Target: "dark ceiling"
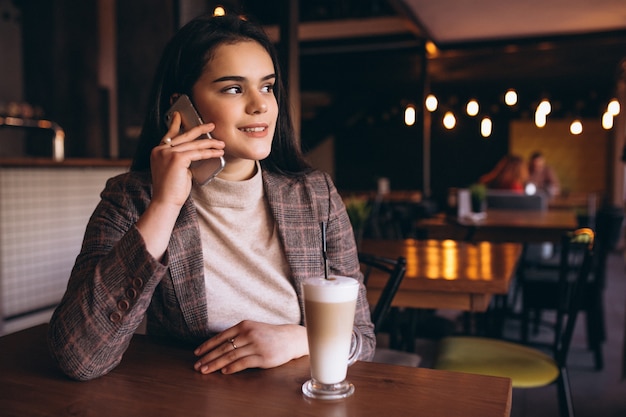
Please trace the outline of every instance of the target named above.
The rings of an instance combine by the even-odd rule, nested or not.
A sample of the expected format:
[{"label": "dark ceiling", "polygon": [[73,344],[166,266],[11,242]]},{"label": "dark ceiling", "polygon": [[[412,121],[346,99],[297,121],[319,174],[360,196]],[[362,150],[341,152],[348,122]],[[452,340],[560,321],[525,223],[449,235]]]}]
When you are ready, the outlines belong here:
[{"label": "dark ceiling", "polygon": [[[428,88],[449,102],[464,100],[471,97],[496,101],[508,87],[520,90],[520,106],[530,106],[545,96],[557,101],[556,111],[597,114],[613,94],[620,62],[626,58],[626,3],[622,0],[527,0],[523,2],[503,2],[499,0],[369,0],[300,0],[300,19],[301,85],[304,101],[308,97],[319,97],[322,92],[331,95],[321,102],[343,102],[340,97],[348,92],[359,100],[364,96],[375,94],[382,98],[394,91],[396,96],[401,92],[409,99],[419,98],[423,84],[423,48],[426,40],[434,41],[439,50],[427,58]],[[269,0],[262,2],[242,2],[244,11],[256,17],[266,26],[279,25],[284,12],[286,0]],[[334,37],[335,29],[333,24],[347,28]],[[380,29],[387,23],[391,28]]]},{"label": "dark ceiling", "polygon": [[473,42],[522,39],[612,32],[626,30],[626,3],[622,0],[526,0],[522,1],[478,0],[467,1],[461,0],[399,0],[391,2],[402,8],[407,16],[411,16],[428,37],[441,45],[464,44]]}]

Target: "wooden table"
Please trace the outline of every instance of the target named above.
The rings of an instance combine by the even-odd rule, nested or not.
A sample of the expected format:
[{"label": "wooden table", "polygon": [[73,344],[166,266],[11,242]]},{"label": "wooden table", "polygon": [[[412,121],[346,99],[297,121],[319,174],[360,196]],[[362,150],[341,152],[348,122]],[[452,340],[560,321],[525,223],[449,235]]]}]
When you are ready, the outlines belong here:
[{"label": "wooden table", "polygon": [[[399,240],[366,240],[362,242],[361,251],[392,258],[403,256],[407,259],[407,270],[403,281],[391,305],[402,307],[436,309],[453,309],[476,312],[486,311],[493,294],[506,294],[508,290],[522,251],[522,245],[514,243],[501,243],[481,242],[473,243],[449,240],[417,240],[413,239]],[[368,285],[368,297],[371,303],[378,299],[386,278],[372,273]]]},{"label": "wooden table", "polygon": [[439,216],[418,221],[417,228],[426,232],[427,237],[440,239],[445,238],[475,241],[535,243],[546,242],[559,242],[564,233],[577,228],[578,222],[575,210],[559,209],[557,210],[534,211],[520,210],[487,210],[486,218],[479,220],[448,218],[444,216]]},{"label": "wooden table", "polygon": [[475,417],[510,416],[512,384],[509,379],[427,369],[358,362],[349,369],[349,378],[356,386],[355,395],[345,400],[326,402],[306,399],[301,392],[301,386],[309,377],[309,365],[306,357],[270,370],[251,370],[232,375],[212,374],[203,376],[192,369],[194,359],[191,350],[157,341],[141,335],[135,335],[121,364],[108,375],[88,382],[78,382],[67,379],[54,365],[47,352],[45,338],[46,324],[0,338],[0,412],[4,417],[19,416],[152,416],[225,416],[229,417],[248,416],[320,416],[402,416],[415,415],[440,417],[457,416]]}]

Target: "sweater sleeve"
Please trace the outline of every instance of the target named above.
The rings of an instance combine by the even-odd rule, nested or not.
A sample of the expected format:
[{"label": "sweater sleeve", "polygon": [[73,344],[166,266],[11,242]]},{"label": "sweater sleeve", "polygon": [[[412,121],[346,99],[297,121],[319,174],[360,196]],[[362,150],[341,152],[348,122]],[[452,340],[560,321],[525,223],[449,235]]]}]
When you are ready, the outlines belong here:
[{"label": "sweater sleeve", "polygon": [[[65,294],[50,321],[48,339],[49,349],[62,370],[70,377],[79,380],[89,380],[107,373],[119,364],[135,331],[141,322],[152,297],[155,288],[167,271],[167,266],[157,261],[147,252],[143,239],[134,225],[148,199],[137,197],[142,193],[148,194],[149,190],[140,191],[141,187],[137,187],[130,193],[127,186],[128,173],[110,180],[101,195],[101,200],[88,222],[81,250],[74,265]],[[167,253],[163,262],[167,263]]]}]

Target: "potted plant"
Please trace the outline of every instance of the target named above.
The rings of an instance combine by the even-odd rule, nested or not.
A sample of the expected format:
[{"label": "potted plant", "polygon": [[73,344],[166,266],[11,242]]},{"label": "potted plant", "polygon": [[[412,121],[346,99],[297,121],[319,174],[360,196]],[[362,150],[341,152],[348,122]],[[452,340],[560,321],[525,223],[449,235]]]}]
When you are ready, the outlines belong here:
[{"label": "potted plant", "polygon": [[362,239],[365,226],[371,211],[371,207],[367,198],[351,196],[344,199],[344,203],[354,232],[357,247],[359,247]]},{"label": "potted plant", "polygon": [[471,211],[474,213],[481,213],[485,212],[486,206],[486,202],[487,188],[485,184],[479,183],[474,183],[469,186],[470,197],[471,203]]}]

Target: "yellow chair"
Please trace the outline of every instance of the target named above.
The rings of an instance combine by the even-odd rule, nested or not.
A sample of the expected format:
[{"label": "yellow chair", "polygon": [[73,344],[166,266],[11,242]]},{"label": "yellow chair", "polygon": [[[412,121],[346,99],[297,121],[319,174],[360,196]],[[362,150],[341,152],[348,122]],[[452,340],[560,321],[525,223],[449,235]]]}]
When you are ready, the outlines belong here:
[{"label": "yellow chair", "polygon": [[[492,338],[455,336],[442,339],[438,348],[433,368],[438,369],[512,378],[513,388],[530,388],[546,386],[556,381],[557,386],[560,416],[574,416],[573,405],[567,372],[567,357],[576,322],[583,290],[591,269],[595,234],[591,229],[583,228],[568,234],[563,238],[560,262],[559,285],[559,298],[562,308],[557,311],[557,321],[558,343],[550,346],[551,353],[520,344]],[[579,264],[574,281],[569,280],[571,268],[570,261],[576,253],[583,257]]]}]

